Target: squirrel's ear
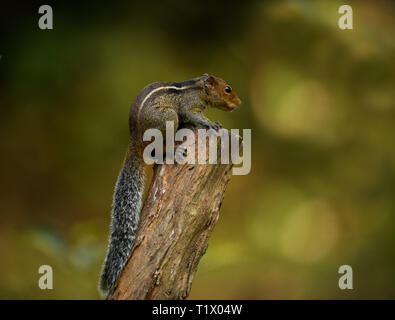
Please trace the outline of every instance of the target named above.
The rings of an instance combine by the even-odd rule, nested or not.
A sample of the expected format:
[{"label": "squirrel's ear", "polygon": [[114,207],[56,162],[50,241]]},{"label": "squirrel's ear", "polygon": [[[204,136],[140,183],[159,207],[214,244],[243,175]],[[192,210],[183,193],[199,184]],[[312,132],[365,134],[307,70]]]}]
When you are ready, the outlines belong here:
[{"label": "squirrel's ear", "polygon": [[216,79],[213,76],[206,74],[203,75],[207,77],[206,78],[204,81],[206,87],[214,87],[217,83]]}]

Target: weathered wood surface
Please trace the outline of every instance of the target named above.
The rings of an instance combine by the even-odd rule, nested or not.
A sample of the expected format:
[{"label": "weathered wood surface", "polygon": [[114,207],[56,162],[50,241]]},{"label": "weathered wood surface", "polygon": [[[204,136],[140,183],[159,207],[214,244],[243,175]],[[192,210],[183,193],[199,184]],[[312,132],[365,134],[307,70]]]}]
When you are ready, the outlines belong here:
[{"label": "weathered wood surface", "polygon": [[223,200],[226,187],[231,175],[232,164],[210,164],[200,165],[196,164],[174,165],[163,164],[154,166],[154,174],[141,214],[140,223],[134,248],[130,258],[120,277],[118,284],[108,299],[185,299],[189,294],[194,276],[199,262],[207,248],[210,235],[219,217],[219,211]]}]

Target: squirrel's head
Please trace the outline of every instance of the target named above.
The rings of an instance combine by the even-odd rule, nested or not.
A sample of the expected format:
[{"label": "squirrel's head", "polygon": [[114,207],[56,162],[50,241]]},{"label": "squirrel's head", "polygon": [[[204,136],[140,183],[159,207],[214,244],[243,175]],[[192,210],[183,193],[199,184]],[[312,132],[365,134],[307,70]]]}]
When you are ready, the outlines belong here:
[{"label": "squirrel's head", "polygon": [[208,95],[210,102],[212,106],[226,111],[230,111],[235,109],[241,102],[241,101],[230,85],[222,79],[208,74],[204,74],[203,78],[205,89]]}]

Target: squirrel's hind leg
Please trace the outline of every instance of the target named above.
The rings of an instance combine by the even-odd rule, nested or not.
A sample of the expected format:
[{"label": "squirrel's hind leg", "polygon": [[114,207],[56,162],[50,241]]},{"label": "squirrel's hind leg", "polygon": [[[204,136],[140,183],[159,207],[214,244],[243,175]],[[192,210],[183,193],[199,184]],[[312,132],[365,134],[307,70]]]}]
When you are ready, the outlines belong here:
[{"label": "squirrel's hind leg", "polygon": [[179,122],[178,115],[174,108],[166,107],[162,107],[160,108],[156,108],[154,112],[150,112],[148,107],[141,115],[140,124],[142,125],[139,127],[143,129],[142,134],[149,129],[157,129],[162,132],[164,139],[166,136],[166,122],[171,121],[173,125],[174,131],[174,135],[177,130]]},{"label": "squirrel's hind leg", "polygon": [[[166,150],[166,146],[169,145],[166,140],[168,128],[174,132],[169,132],[170,136],[174,138],[179,125],[179,120],[178,115],[174,109],[169,107],[162,107],[160,108],[155,108],[155,112],[150,112],[148,110],[142,114],[140,120],[143,125],[141,127],[143,135],[146,130],[152,129],[156,129],[161,131],[163,139],[163,154],[161,158],[159,155],[159,158],[164,159],[168,156]],[[171,122],[170,126],[166,122]],[[174,144],[174,140],[170,142]],[[158,157],[156,154],[153,156]],[[157,150],[154,151],[157,152]]]}]

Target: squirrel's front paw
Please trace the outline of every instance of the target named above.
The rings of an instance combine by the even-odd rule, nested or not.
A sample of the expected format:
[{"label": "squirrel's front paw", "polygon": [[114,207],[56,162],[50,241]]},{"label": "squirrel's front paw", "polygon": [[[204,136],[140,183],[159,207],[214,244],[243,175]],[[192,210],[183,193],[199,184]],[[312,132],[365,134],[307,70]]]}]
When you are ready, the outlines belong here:
[{"label": "squirrel's front paw", "polygon": [[209,129],[213,129],[217,131],[222,128],[222,126],[220,122],[216,121],[214,122],[210,122],[209,126],[208,124]]}]

